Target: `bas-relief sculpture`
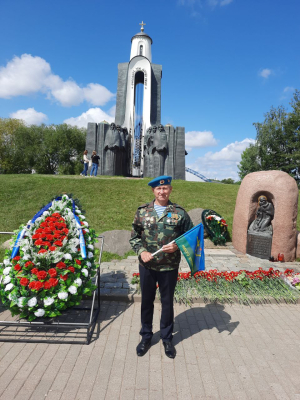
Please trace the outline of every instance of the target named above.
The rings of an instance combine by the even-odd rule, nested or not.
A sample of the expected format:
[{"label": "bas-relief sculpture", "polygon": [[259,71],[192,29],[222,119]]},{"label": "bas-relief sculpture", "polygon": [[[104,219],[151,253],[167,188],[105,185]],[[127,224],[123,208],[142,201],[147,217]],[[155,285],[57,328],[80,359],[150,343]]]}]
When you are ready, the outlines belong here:
[{"label": "bas-relief sculpture", "polygon": [[126,175],[127,173],[126,169],[127,149],[127,142],[126,137],[128,134],[127,129],[120,126],[112,123],[109,128],[105,135],[104,146],[104,175]]},{"label": "bas-relief sculpture", "polygon": [[[294,261],[296,256],[300,253],[297,247],[297,239],[298,233],[297,228],[298,196],[298,188],[294,179],[286,173],[281,171],[259,171],[247,175],[242,182],[238,192],[234,214],[232,233],[232,242],[235,249],[243,253],[249,253],[249,238],[251,239],[253,247],[260,246],[260,242],[263,243],[262,247],[267,248],[269,238],[270,240],[270,255],[276,259],[279,253],[284,254],[285,261]],[[257,202],[260,197],[259,206],[257,209]],[[272,230],[273,234],[267,232]],[[300,244],[300,240],[298,240],[298,247]]]},{"label": "bas-relief sculpture", "polygon": [[250,224],[249,229],[250,232],[254,232],[265,233],[272,236],[273,232],[271,221],[274,216],[274,208],[272,204],[272,203],[267,201],[267,197],[263,195],[261,195],[258,199],[258,208],[256,214],[256,219]]}]

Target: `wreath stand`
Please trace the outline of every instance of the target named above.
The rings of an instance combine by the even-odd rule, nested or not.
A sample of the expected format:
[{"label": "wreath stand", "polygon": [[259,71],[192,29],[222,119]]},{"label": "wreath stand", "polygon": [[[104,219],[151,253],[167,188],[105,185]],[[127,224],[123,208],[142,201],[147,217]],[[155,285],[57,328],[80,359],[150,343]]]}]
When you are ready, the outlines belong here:
[{"label": "wreath stand", "polygon": [[[29,322],[25,320],[19,319],[11,321],[5,320],[0,320],[0,334],[0,342],[26,342],[55,344],[90,344],[93,335],[100,309],[100,267],[104,241],[104,237],[100,235],[97,237],[101,239],[101,246],[95,280],[96,289],[93,292],[91,304],[88,307],[78,306],[73,307],[67,310],[79,311],[79,315],[83,311],[86,311],[84,319],[89,322],[67,322],[65,319],[68,313],[65,313],[58,317]],[[72,332],[72,337],[82,339],[80,340],[69,340],[68,334],[64,337],[62,335],[60,340],[56,338],[46,337],[54,330],[63,330],[67,331],[77,329],[84,330],[81,334]],[[16,331],[12,332],[6,330],[7,327],[15,327]],[[17,332],[18,328],[30,328],[29,330]],[[14,232],[0,232],[0,234],[14,234]],[[45,332],[45,339],[38,339]],[[96,296],[97,294],[97,307],[95,307]],[[29,337],[24,337],[24,332],[26,336],[29,332]],[[72,318],[76,319],[76,315]],[[0,307],[3,308],[2,304]]]}]

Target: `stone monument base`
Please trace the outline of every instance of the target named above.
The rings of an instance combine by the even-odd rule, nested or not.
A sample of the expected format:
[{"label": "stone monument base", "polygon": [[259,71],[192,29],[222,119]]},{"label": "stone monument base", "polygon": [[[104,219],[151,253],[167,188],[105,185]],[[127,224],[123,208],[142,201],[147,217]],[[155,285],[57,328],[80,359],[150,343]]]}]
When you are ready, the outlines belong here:
[{"label": "stone monument base", "polygon": [[266,233],[262,232],[249,232],[248,230],[247,239],[247,246],[246,253],[252,256],[263,259],[269,259],[271,256],[272,240],[272,236]]}]

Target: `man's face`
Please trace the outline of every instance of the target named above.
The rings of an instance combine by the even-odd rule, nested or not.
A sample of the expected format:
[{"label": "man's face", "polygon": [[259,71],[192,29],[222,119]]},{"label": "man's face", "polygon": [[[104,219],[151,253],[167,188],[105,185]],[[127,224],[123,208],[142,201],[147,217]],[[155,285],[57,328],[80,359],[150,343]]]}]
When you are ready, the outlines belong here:
[{"label": "man's face", "polygon": [[170,194],[171,194],[172,190],[172,186],[170,185],[165,185],[163,186],[158,186],[154,188],[152,188],[152,190],[155,196],[156,197],[154,198],[160,202],[168,202]]}]

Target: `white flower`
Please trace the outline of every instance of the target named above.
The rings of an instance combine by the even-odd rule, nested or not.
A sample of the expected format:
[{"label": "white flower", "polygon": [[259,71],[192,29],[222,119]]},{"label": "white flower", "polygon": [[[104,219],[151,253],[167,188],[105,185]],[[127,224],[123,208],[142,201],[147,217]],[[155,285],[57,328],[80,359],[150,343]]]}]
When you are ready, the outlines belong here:
[{"label": "white flower", "polygon": [[5,265],[9,265],[10,264],[10,260],[8,259],[4,259],[3,264]]},{"label": "white flower", "polygon": [[93,258],[93,256],[94,256],[92,252],[88,252],[88,258]]},{"label": "white flower", "polygon": [[67,299],[68,295],[68,293],[66,292],[59,292],[58,295],[59,299],[64,299],[62,300]]},{"label": "white flower", "polygon": [[91,241],[91,237],[89,235],[88,240],[89,241]]},{"label": "white flower", "polygon": [[88,270],[84,268],[81,270],[81,271],[84,276],[87,277],[88,275]]},{"label": "white flower", "polygon": [[42,215],[44,216],[48,216],[49,214],[49,212],[48,211],[44,211]]},{"label": "white flower", "polygon": [[9,300],[12,300],[12,294],[10,292],[8,296]]},{"label": "white flower", "polygon": [[32,297],[34,298],[29,299],[27,303],[29,307],[34,307],[37,303],[37,299],[36,297]]},{"label": "white flower", "polygon": [[18,302],[17,303],[20,308],[24,307],[23,306],[23,300],[26,298],[24,297],[20,297],[19,299],[18,297]]},{"label": "white flower", "polygon": [[4,290],[7,291],[11,290],[14,286],[12,283],[8,283],[10,284],[7,284]]},{"label": "white flower", "polygon": [[76,287],[72,285],[72,286],[69,287],[68,290],[71,294],[76,294],[77,292],[77,288]]},{"label": "white flower", "polygon": [[91,262],[87,261],[86,263],[88,268],[91,268],[92,265]]},{"label": "white flower", "polygon": [[35,316],[39,317],[43,317],[45,313],[45,310],[40,308],[41,309],[38,309],[35,313],[34,311]]},{"label": "white flower", "polygon": [[11,267],[6,267],[3,271],[3,275],[8,275],[11,269]]},{"label": "white flower", "polygon": [[87,247],[92,250],[94,249],[94,246],[91,244],[90,243]]},{"label": "white flower", "polygon": [[89,226],[88,222],[84,221],[83,222],[84,226],[88,227]]},{"label": "white flower", "polygon": [[80,217],[79,215],[80,219],[85,220],[86,219],[84,215],[80,215]]},{"label": "white flower", "polygon": [[80,210],[77,208],[75,211],[76,214],[80,214]]},{"label": "white flower", "polygon": [[30,259],[30,255],[26,254],[22,257],[24,261],[25,260],[29,260]]},{"label": "white flower", "polygon": [[69,199],[69,198],[65,193],[62,197],[62,200],[65,201]]},{"label": "white flower", "polygon": [[3,281],[3,284],[8,284],[11,280],[10,276],[8,275],[6,276],[5,277]]},{"label": "white flower", "polygon": [[49,306],[49,305],[53,304],[54,300],[52,297],[46,297],[44,300],[44,304],[45,306]]},{"label": "white flower", "polygon": [[78,278],[73,282],[76,284],[80,287],[82,284],[82,280],[79,278]]},{"label": "white flower", "polygon": [[64,253],[64,258],[67,260],[72,260],[72,258],[71,254],[67,253],[65,255]]},{"label": "white flower", "polygon": [[84,227],[85,232],[89,233],[89,229],[85,228]]}]

